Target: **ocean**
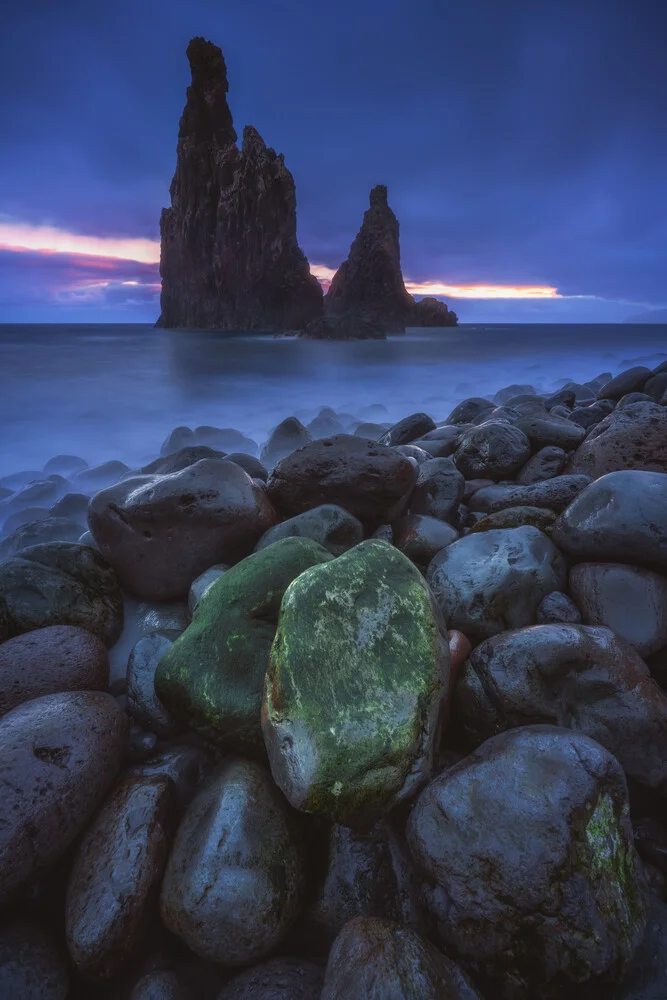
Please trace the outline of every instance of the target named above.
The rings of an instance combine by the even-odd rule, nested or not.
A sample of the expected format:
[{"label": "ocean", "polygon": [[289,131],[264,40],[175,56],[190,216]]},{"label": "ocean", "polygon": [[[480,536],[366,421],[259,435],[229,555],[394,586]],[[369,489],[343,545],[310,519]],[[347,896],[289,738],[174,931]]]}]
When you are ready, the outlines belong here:
[{"label": "ocean", "polygon": [[406,335],[376,342],[323,343],[261,335],[239,335],[157,330],[149,325],[0,325],[0,476],[28,469],[40,470],[54,454],[75,454],[92,465],[118,458],[134,469],[158,455],[162,442],[173,427],[207,425],[236,428],[261,445],[276,424],[291,414],[307,423],[324,405],[358,420],[393,421],[421,409],[440,423],[465,396],[489,396],[509,384],[531,385],[538,391],[552,391],[570,380],[583,381],[637,364],[653,367],[667,358],[667,325],[536,325],[522,324],[407,331]]}]

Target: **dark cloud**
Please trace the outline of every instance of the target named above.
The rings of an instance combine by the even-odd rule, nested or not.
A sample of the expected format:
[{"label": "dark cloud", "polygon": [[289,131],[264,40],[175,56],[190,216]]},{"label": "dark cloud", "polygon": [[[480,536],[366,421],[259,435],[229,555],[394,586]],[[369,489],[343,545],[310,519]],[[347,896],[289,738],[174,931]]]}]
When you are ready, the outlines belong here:
[{"label": "dark cloud", "polygon": [[667,6],[663,0],[446,0],[342,0],[329,6],[306,0],[190,0],[146,0],[97,6],[74,0],[62,5],[28,0],[4,13],[0,52],[1,109],[0,211],[27,222],[50,223],[90,234],[157,237],[160,206],[166,203],[174,164],[176,133],[188,78],[184,49],[190,36],[203,33],[223,46],[230,76],[230,102],[239,132],[244,123],[256,124],[268,143],[283,151],[297,182],[300,239],[311,260],[336,267],[348,250],[374,183],[386,183],[401,224],[404,270],[413,279],[555,285],[564,293],[663,305],[667,239]]}]

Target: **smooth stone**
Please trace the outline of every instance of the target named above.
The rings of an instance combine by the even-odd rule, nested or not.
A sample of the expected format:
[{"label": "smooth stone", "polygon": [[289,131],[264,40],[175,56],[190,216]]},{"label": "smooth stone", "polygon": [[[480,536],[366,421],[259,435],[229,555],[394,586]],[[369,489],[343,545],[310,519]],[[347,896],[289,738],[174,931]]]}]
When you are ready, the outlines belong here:
[{"label": "smooth stone", "polygon": [[667,948],[664,944],[667,940],[667,905],[664,901],[652,900],[650,905],[646,930],[641,943],[624,975],[616,986],[610,996],[610,1000],[664,1000],[667,996]]},{"label": "smooth stone", "polygon": [[561,389],[543,398],[547,409],[551,409],[553,406],[562,405],[570,409],[574,406],[576,399],[576,393],[570,389]]},{"label": "smooth stone", "polygon": [[458,682],[454,709],[468,734],[478,743],[496,733],[529,723],[546,722],[576,730],[596,740],[617,758],[629,777],[644,786],[665,795],[667,791],[667,697],[652,678],[649,669],[633,648],[607,628],[553,623],[509,632],[488,639],[474,650]]},{"label": "smooth stone", "polygon": [[195,445],[194,433],[191,428],[184,426],[180,426],[173,429],[163,443],[160,450],[160,457],[166,457],[175,453],[186,447],[191,447]]},{"label": "smooth stone", "polygon": [[101,638],[107,647],[111,647],[120,636],[123,624],[123,601],[116,575],[99,553],[91,548],[74,543],[54,542],[25,549],[0,564],[0,641],[46,626],[67,625],[84,628]]},{"label": "smooth stone", "polygon": [[369,917],[359,917],[347,923],[333,944],[327,963],[321,1000],[413,1000],[483,1000],[466,975],[452,961],[412,930],[393,921]]},{"label": "smooth stone", "polygon": [[16,890],[49,868],[59,859],[85,826],[99,805],[119,769],[127,736],[127,720],[111,695],[98,692],[69,692],[44,696],[22,704],[0,719],[0,779],[3,789],[3,822],[0,826],[0,906],[10,901]]},{"label": "smooth stone", "polygon": [[0,486],[10,489],[13,492],[15,492],[32,482],[43,481],[44,473],[41,471],[27,470],[10,474],[0,478]]},{"label": "smooth stone", "polygon": [[506,404],[513,398],[517,396],[536,396],[536,391],[533,386],[526,384],[513,384],[497,391],[493,398],[495,403],[500,404]]},{"label": "smooth stone", "polygon": [[346,510],[334,504],[324,504],[286,520],[270,528],[259,540],[255,548],[257,553],[278,540],[289,537],[299,537],[308,538],[321,545],[335,557],[363,541],[364,530],[360,521]]},{"label": "smooth stone", "polygon": [[205,445],[217,450],[228,452],[238,451],[256,456],[258,447],[256,442],[234,428],[218,428],[210,426],[201,426],[194,429],[194,440],[197,445]]},{"label": "smooth stone", "polygon": [[49,517],[51,510],[47,507],[28,507],[16,511],[7,517],[2,527],[2,534],[9,535],[24,525]]},{"label": "smooth stone", "polygon": [[644,393],[657,402],[661,402],[667,388],[667,372],[663,372],[655,375],[648,379],[644,386]]},{"label": "smooth stone", "polygon": [[383,541],[367,540],[331,562],[315,566],[298,576],[285,591],[267,673],[262,712],[262,728],[274,780],[294,807],[356,828],[373,823],[399,802],[410,796],[431,774],[449,682],[449,660],[445,629],[422,575],[404,555]]},{"label": "smooth stone", "polygon": [[0,517],[6,522],[8,515],[29,507],[48,507],[55,502],[58,496],[58,488],[55,482],[48,479],[38,479],[37,481],[31,482],[16,491],[8,498],[0,503]]},{"label": "smooth stone", "polygon": [[50,508],[49,513],[51,517],[69,518],[83,524],[87,524],[87,513],[90,500],[86,494],[78,493],[67,493]]},{"label": "smooth stone", "polygon": [[6,919],[0,927],[0,999],[5,1000],[66,1000],[70,996],[68,972],[66,962],[51,933],[40,924],[23,918]]},{"label": "smooth stone", "polygon": [[480,397],[473,397],[460,402],[450,414],[445,422],[448,425],[455,425],[475,422],[479,417],[489,412],[494,408],[494,404],[488,400]]},{"label": "smooth stone", "polygon": [[449,524],[436,518],[420,514],[410,514],[395,521],[393,527],[393,544],[416,565],[426,567],[437,552],[458,539],[460,533]]},{"label": "smooth stone", "polygon": [[473,424],[445,424],[438,426],[433,430],[425,434],[421,439],[422,442],[429,441],[438,443],[441,449],[446,449],[446,451],[441,451],[441,457],[445,457],[455,451],[459,443],[461,438],[466,431],[472,428]]},{"label": "smooth stone", "polygon": [[408,444],[422,437],[427,433],[436,429],[436,424],[429,415],[420,412],[407,416],[394,425],[379,438],[379,443],[392,446]]},{"label": "smooth stone", "polygon": [[450,682],[452,691],[461,668],[470,655],[472,648],[472,644],[466,635],[458,630],[453,629],[448,631],[449,646],[450,654]]},{"label": "smooth stone", "polygon": [[188,596],[188,608],[191,615],[193,615],[198,603],[209,588],[220,576],[230,568],[227,564],[218,564],[211,567],[198,576],[191,585]]},{"label": "smooth stone", "polygon": [[530,726],[493,737],[458,764],[443,771],[420,795],[408,821],[408,842],[425,880],[424,892],[439,923],[439,934],[445,948],[469,970],[494,986],[488,995],[523,1000],[570,995],[572,988],[617,981],[640,943],[647,920],[641,864],[634,848],[625,778],[618,761],[599,744],[581,734],[549,726]]},{"label": "smooth stone", "polygon": [[491,479],[476,479],[474,480],[466,480],[464,484],[464,490],[462,498],[463,503],[468,504],[471,498],[477,491],[486,487],[495,485]]},{"label": "smooth stone", "polygon": [[114,567],[124,588],[141,598],[166,601],[186,598],[193,580],[215,563],[234,563],[249,553],[258,539],[276,520],[276,515],[266,495],[240,467],[226,460],[204,459],[177,473],[163,476],[131,478],[116,486],[100,492],[92,499],[89,511],[89,526],[101,552]]},{"label": "smooth stone", "polygon": [[536,624],[581,624],[582,618],[580,610],[566,593],[555,591],[545,596],[536,610]]},{"label": "smooth stone", "polygon": [[575,407],[572,411],[569,418],[572,422],[582,427],[587,431],[598,424],[614,410],[614,404],[608,400],[600,400],[585,406]]},{"label": "smooth stone", "polygon": [[298,915],[302,902],[304,882],[298,851],[291,830],[287,804],[262,767],[250,761],[232,757],[220,765],[190,805],[178,829],[162,884],[160,905],[162,920],[168,929],[182,939],[195,954],[229,966],[245,965],[268,956],[284,939]]},{"label": "smooth stone", "polygon": [[160,752],[151,755],[142,761],[132,765],[124,771],[124,777],[153,778],[161,776],[168,778],[172,786],[174,805],[177,811],[182,812],[190,803],[202,784],[210,768],[210,758],[208,752],[199,746],[187,744],[176,744]]},{"label": "smooth stone", "polygon": [[589,484],[589,478],[581,475],[563,475],[528,485],[498,484],[476,491],[469,501],[469,506],[472,511],[487,513],[493,513],[507,508],[520,506],[541,507],[558,512],[564,510]]},{"label": "smooth stone", "polygon": [[[396,451],[405,457],[416,459],[418,466],[432,459],[434,456],[431,452],[422,447],[417,446],[413,444],[394,446]],[[436,445],[436,451],[440,452],[440,447],[438,442],[423,442],[427,445]]]},{"label": "smooth stone", "polygon": [[567,458],[565,451],[560,447],[551,445],[542,448],[531,457],[518,473],[516,477],[516,484],[525,486],[548,480],[560,475],[565,465]]},{"label": "smooth stone", "polygon": [[652,396],[643,392],[633,392],[625,395],[617,402],[615,409],[620,408],[638,402],[660,402],[660,396],[657,400]]},{"label": "smooth stone", "polygon": [[419,469],[417,482],[410,496],[409,507],[411,513],[425,515],[445,521],[452,519],[462,500],[465,483],[463,476],[451,458],[436,458],[424,463]]},{"label": "smooth stone", "polygon": [[145,975],[135,984],[128,1000],[192,1000],[192,994],[183,984],[180,977],[174,972],[170,970],[158,970]]},{"label": "smooth stone", "polygon": [[531,445],[525,434],[519,429],[509,424],[492,421],[481,424],[466,432],[454,454],[454,460],[458,469],[466,479],[485,478],[496,480],[513,477],[531,456]]},{"label": "smooth stone", "polygon": [[320,1000],[324,974],[324,967],[314,962],[298,958],[274,958],[262,964],[242,972],[229,981],[216,1000]]},{"label": "smooth stone", "polygon": [[58,455],[49,460],[44,467],[43,472],[44,475],[57,474],[68,477],[75,473],[80,472],[88,468],[88,463],[83,459],[77,456],[67,455]]},{"label": "smooth stone", "polygon": [[307,424],[307,429],[310,434],[312,440],[331,436],[345,431],[345,427],[335,415],[319,414]]},{"label": "smooth stone", "polygon": [[155,674],[155,689],[158,697],[175,717],[209,740],[238,751],[254,754],[263,749],[260,719],[264,681],[283,596],[289,584],[307,569],[333,558],[322,546],[308,538],[287,537],[250,556],[225,572],[205,594],[196,607],[191,624],[160,659]]},{"label": "smooth stone", "polygon": [[552,537],[558,547],[575,561],[609,561],[645,565],[663,572],[667,571],[667,474],[628,469],[608,474],[588,485],[560,516],[553,529]]},{"label": "smooth stone", "polygon": [[0,559],[6,559],[28,548],[38,545],[45,545],[55,542],[77,542],[81,534],[81,522],[70,518],[49,516],[23,524],[0,542]]},{"label": "smooth stone", "polygon": [[479,518],[469,529],[469,533],[525,526],[532,526],[542,531],[549,531],[556,519],[556,513],[545,508],[526,506],[517,506],[503,509]]},{"label": "smooth stone", "polygon": [[515,424],[528,438],[533,448],[542,448],[548,446],[555,446],[568,451],[578,446],[584,440],[586,433],[584,429],[567,418],[559,419],[552,415],[546,416],[523,416]]},{"label": "smooth stone", "polygon": [[132,470],[124,463],[117,460],[112,460],[84,470],[72,477],[72,481],[79,486],[93,490],[105,488],[117,482]]},{"label": "smooth stone", "polygon": [[551,416],[557,417],[561,417],[569,420],[571,415],[571,410],[566,406],[560,405],[556,405],[548,411]]},{"label": "smooth stone", "polygon": [[267,487],[269,498],[284,514],[292,516],[324,504],[337,504],[361,520],[382,523],[390,522],[402,512],[405,502],[417,479],[417,470],[409,460],[388,447],[369,440],[349,435],[338,435],[307,445],[278,463],[271,473]]},{"label": "smooth stone", "polygon": [[376,441],[387,431],[387,425],[373,422],[366,421],[358,424],[354,431],[354,436],[364,438],[372,441]]},{"label": "smooth stone", "polygon": [[639,567],[615,563],[580,563],[571,570],[569,582],[572,595],[582,614],[583,621],[588,625],[599,625],[607,627],[626,640],[645,658],[667,645],[667,578],[656,573]]},{"label": "smooth stone", "polygon": [[268,440],[261,450],[260,455],[261,461],[268,470],[278,462],[296,450],[310,443],[313,439],[307,428],[295,417],[288,417],[279,424],[271,433]]},{"label": "smooth stone", "polygon": [[241,452],[233,452],[226,456],[227,460],[233,462],[244,470],[254,479],[259,479],[266,483],[268,476],[268,471],[259,459],[252,455]]},{"label": "smooth stone", "polygon": [[107,650],[100,638],[83,629],[69,626],[50,626],[17,636],[0,644],[0,716],[26,701],[49,694],[79,690],[106,690],[109,682],[109,663]]},{"label": "smooth stone", "polygon": [[571,458],[566,468],[568,472],[585,474],[596,480],[610,472],[621,470],[639,470],[667,473],[667,410],[655,403],[635,403],[616,410],[593,428]]},{"label": "smooth stone", "polygon": [[227,457],[225,453],[202,445],[192,445],[180,449],[166,456],[159,457],[138,470],[137,475],[166,475],[179,472],[201,460],[207,458],[221,459]]},{"label": "smooth stone", "polygon": [[130,654],[127,667],[127,701],[129,713],[141,726],[160,737],[166,739],[177,733],[180,726],[161,702],[155,693],[154,680],[156,670],[161,657],[173,646],[173,641],[163,634],[153,633],[138,640]]},{"label": "smooth stone", "polygon": [[614,378],[604,384],[597,394],[600,399],[618,400],[623,396],[629,393],[641,391],[647,381],[653,374],[650,368],[642,366],[636,366],[622,372]]},{"label": "smooth stone", "polygon": [[565,383],[561,388],[575,393],[575,401],[579,403],[586,402],[593,402],[598,392],[598,388],[592,389],[590,385],[578,383],[570,381]]},{"label": "smooth stone", "polygon": [[427,580],[449,627],[461,630],[472,639],[483,639],[502,631],[534,624],[537,607],[549,592],[563,589],[566,581],[565,561],[548,537],[534,527],[525,527],[487,531],[465,536],[439,552],[427,569]]},{"label": "smooth stone", "polygon": [[117,975],[139,949],[153,909],[168,854],[171,792],[169,778],[125,778],[116,786],[80,842],[69,874],[65,912],[65,930],[69,955],[77,969],[88,978],[107,979]]}]

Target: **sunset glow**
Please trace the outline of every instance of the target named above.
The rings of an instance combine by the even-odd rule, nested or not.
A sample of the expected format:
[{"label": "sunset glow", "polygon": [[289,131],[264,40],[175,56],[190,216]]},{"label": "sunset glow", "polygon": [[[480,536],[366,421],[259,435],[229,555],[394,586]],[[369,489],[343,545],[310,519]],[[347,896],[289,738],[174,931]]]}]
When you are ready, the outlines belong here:
[{"label": "sunset glow", "polygon": [[[98,237],[79,235],[48,226],[39,226],[10,222],[0,222],[0,248],[19,251],[23,250],[50,253],[80,254],[89,257],[134,261],[145,264],[158,264],[160,257],[160,242],[146,239]],[[436,281],[418,282],[406,280],[406,288],[412,294],[422,296],[444,296],[455,299],[556,299],[561,297],[555,287],[545,286],[479,285],[451,285]],[[327,289],[335,273],[334,269],[318,264],[311,264],[311,272]]]}]

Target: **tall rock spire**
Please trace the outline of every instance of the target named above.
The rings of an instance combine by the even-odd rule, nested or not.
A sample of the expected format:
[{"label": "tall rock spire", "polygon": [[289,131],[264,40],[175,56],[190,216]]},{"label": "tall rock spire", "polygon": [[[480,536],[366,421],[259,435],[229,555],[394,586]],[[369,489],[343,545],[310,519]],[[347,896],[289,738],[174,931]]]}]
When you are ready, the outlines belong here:
[{"label": "tall rock spire", "polygon": [[169,327],[233,330],[299,330],[322,313],[322,290],[297,242],[295,185],[281,155],[266,146],[254,127],[245,127],[240,151],[227,99],[228,86],[225,62],[220,48],[201,38],[194,38],[186,50],[193,76],[179,128],[176,171],[170,188],[171,208],[163,209],[160,222],[162,288],[160,326]]}]

